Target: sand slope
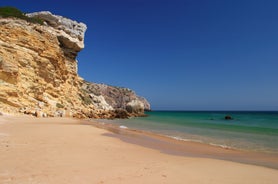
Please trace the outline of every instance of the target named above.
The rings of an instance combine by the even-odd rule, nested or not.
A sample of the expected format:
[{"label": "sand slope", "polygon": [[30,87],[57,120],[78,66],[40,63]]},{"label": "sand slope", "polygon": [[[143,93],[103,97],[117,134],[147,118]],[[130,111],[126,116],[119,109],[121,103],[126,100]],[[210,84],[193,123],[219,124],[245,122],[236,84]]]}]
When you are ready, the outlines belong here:
[{"label": "sand slope", "polygon": [[153,184],[170,183],[192,183],[197,184],[220,183],[228,183],[235,184],[239,183],[265,184],[278,182],[278,170],[268,168],[213,159],[184,157],[164,154],[156,150],[132,144],[126,143],[110,136],[106,136],[108,132],[105,130],[82,124],[77,120],[62,118],[53,118],[41,119],[29,117],[22,117],[0,116],[0,184],[66,184],[123,183],[149,183]]}]

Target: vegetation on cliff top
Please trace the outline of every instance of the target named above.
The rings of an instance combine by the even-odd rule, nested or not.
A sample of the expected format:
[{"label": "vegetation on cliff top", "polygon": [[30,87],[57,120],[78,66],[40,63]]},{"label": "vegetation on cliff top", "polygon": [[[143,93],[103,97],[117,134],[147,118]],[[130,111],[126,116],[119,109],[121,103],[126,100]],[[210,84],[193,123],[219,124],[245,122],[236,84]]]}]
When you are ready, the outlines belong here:
[{"label": "vegetation on cliff top", "polygon": [[2,17],[4,18],[9,17],[13,17],[25,20],[29,22],[34,23],[43,24],[43,20],[42,20],[38,18],[33,18],[26,16],[23,12],[18,9],[14,7],[0,7],[0,18]]}]

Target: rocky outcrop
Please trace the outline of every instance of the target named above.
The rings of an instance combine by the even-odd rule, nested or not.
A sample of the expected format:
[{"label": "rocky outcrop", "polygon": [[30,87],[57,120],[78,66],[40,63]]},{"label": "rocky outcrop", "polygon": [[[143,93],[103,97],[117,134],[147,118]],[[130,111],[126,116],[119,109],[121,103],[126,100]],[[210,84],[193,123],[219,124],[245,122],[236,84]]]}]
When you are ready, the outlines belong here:
[{"label": "rocky outcrop", "polygon": [[110,86],[105,84],[101,84],[91,83],[84,81],[82,84],[82,90],[86,93],[84,94],[89,94],[88,103],[92,103],[95,107],[106,110],[107,109],[111,110],[119,109],[126,110],[128,113],[136,115],[143,115],[145,110],[150,110],[150,105],[146,99],[142,97],[137,96],[135,92],[127,88],[118,87]]},{"label": "rocky outcrop", "polygon": [[84,48],[84,38],[87,27],[84,23],[79,23],[75,21],[65,18],[61,16],[55,15],[48,11],[41,11],[43,12],[38,12],[26,14],[26,16],[36,18],[43,20],[45,25],[49,25],[49,28],[55,28],[53,29],[49,29],[49,30],[52,34],[56,35],[65,54],[67,56],[73,59],[76,57],[78,52]]},{"label": "rocky outcrop", "polygon": [[148,102],[143,98],[139,97],[131,90],[124,88],[120,88],[99,84],[89,83],[85,81],[77,75],[77,62],[75,59],[77,54],[84,46],[84,36],[86,29],[86,25],[46,12],[28,14],[28,16],[39,17],[45,21],[44,25],[34,24],[21,19],[9,18],[0,18],[0,112],[11,113],[9,114],[23,113],[41,117],[50,116],[68,116],[82,118],[90,117],[93,118],[108,118],[125,117],[142,115],[144,109],[150,109]]}]

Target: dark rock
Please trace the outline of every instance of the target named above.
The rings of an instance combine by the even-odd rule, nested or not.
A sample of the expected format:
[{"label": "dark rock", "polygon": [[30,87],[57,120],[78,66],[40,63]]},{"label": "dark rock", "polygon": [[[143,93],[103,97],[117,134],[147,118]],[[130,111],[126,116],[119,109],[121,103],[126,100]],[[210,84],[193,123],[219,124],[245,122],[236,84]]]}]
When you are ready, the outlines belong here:
[{"label": "dark rock", "polygon": [[225,118],[225,120],[232,120],[233,119],[232,116],[228,115],[226,115]]},{"label": "dark rock", "polygon": [[114,118],[125,119],[129,118],[130,116],[130,114],[125,110],[121,109],[117,109],[114,111],[115,115]]}]

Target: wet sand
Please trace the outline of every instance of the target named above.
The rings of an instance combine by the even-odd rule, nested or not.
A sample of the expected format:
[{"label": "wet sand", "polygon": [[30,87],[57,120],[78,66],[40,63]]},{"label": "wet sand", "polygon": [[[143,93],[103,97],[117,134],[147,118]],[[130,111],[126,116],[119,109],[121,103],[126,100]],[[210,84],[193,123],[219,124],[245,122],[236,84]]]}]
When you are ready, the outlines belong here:
[{"label": "wet sand", "polygon": [[195,142],[188,141],[176,140],[172,138],[161,135],[139,130],[129,129],[123,129],[112,124],[91,121],[89,122],[87,121],[82,124],[92,125],[96,127],[108,130],[110,133],[104,134],[107,136],[114,137],[120,139],[125,142],[134,144],[158,150],[163,153],[168,154],[180,156],[192,157],[211,158],[220,160],[224,160],[242,163],[255,165],[278,169],[278,154],[272,153],[267,153],[248,151],[239,150],[217,146],[208,145],[203,143]]},{"label": "wet sand", "polygon": [[[145,133],[115,128],[115,127],[103,129],[91,126],[91,122],[64,118],[36,118],[21,116],[0,116],[0,183],[6,184],[7,183],[12,184],[16,183],[25,184],[37,183],[44,184],[98,183],[198,183],[276,183],[278,180],[277,159],[276,155],[271,155],[248,153],[209,146],[196,143],[183,143],[154,135],[149,135]],[[261,162],[254,162],[257,158]]]}]

